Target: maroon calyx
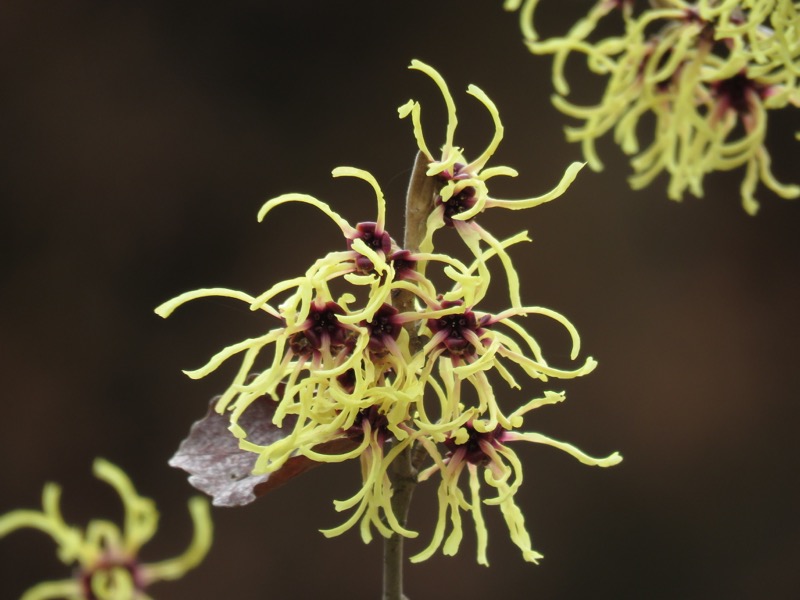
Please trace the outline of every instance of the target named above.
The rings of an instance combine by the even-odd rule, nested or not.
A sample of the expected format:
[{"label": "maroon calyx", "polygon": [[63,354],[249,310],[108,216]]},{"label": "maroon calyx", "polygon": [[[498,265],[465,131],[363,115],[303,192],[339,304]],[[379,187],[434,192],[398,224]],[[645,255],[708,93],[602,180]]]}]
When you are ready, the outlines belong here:
[{"label": "maroon calyx", "polygon": [[719,103],[717,110],[720,115],[730,109],[735,110],[739,116],[747,115],[752,112],[753,95],[763,99],[768,95],[769,87],[747,77],[743,71],[732,77],[712,83],[710,92]]},{"label": "maroon calyx", "polygon": [[368,322],[362,320],[361,325],[368,328],[370,335],[368,346],[369,350],[374,353],[383,354],[389,351],[387,346],[397,339],[402,328],[402,324],[397,316],[399,312],[398,309],[388,304],[384,303],[373,316],[372,320]]},{"label": "maroon calyx", "polygon": [[353,425],[346,432],[349,438],[359,440],[363,439],[366,424],[368,423],[372,432],[381,444],[391,437],[391,435],[387,428],[388,424],[388,420],[385,414],[380,411],[377,406],[370,406],[359,411],[359,413]]},{"label": "maroon calyx", "polygon": [[452,172],[445,170],[438,174],[438,178],[443,181],[458,180],[466,179],[472,176],[471,173],[466,170],[466,164],[456,162],[458,163],[454,163]]},{"label": "maroon calyx", "polygon": [[356,374],[355,370],[350,368],[335,378],[337,382],[347,394],[352,394],[355,389],[356,379]]},{"label": "maroon calyx", "polygon": [[[447,201],[444,201],[441,195],[437,195],[434,202],[435,206],[443,206],[444,210],[443,219],[447,227],[454,227],[453,216],[465,212],[473,207],[476,202],[476,191],[474,187],[470,186],[466,186],[452,195]],[[453,171],[443,171],[437,177],[442,181],[460,181],[474,176],[466,169],[467,165],[460,163],[453,164]]]},{"label": "maroon calyx", "polygon": [[703,42],[708,43],[713,43],[715,35],[715,27],[713,22],[707,20],[702,17],[699,10],[695,7],[689,7],[684,10],[683,22],[689,24],[698,24],[701,28],[698,34],[698,39]]},{"label": "maroon calyx", "polygon": [[[348,249],[352,249],[352,244],[354,240],[359,239],[363,241],[365,245],[377,253],[382,253],[385,257],[391,251],[391,238],[388,233],[379,229],[377,223],[373,222],[362,222],[355,225],[356,233],[353,238],[348,239],[347,244]],[[359,272],[368,273],[374,271],[374,266],[371,260],[365,256],[358,254],[354,261]]]},{"label": "maroon calyx", "polygon": [[484,445],[489,444],[493,447],[499,447],[505,430],[499,424],[493,431],[487,432],[478,432],[472,425],[472,421],[465,425],[468,435],[467,441],[461,444],[457,443],[454,438],[448,437],[443,443],[450,453],[451,456],[460,450],[464,452],[463,456],[463,460],[475,465],[484,466],[490,462],[491,458],[484,450]]},{"label": "maroon calyx", "polygon": [[[467,338],[468,332],[472,332],[475,336],[480,336],[483,332],[483,327],[489,324],[486,318],[478,319],[474,312],[464,307],[464,312],[445,315],[434,319],[428,319],[428,326],[435,335],[447,332],[440,343],[443,348],[443,354],[452,357],[471,357],[475,355],[476,349],[472,342]],[[463,300],[445,301],[440,305],[442,309],[463,305]]]},{"label": "maroon calyx", "polygon": [[474,187],[470,186],[466,186],[454,194],[445,202],[440,195],[436,197],[435,204],[444,207],[443,219],[447,227],[454,227],[453,216],[460,214],[469,210],[476,204],[476,191]]},{"label": "maroon calyx", "polygon": [[402,280],[413,279],[416,271],[416,266],[417,260],[409,250],[398,250],[390,255],[389,259],[395,272],[395,280]]},{"label": "maroon calyx", "polygon": [[314,303],[309,311],[309,315],[303,326],[303,330],[293,336],[290,343],[291,350],[297,355],[309,355],[320,351],[324,346],[328,346],[332,351],[339,347],[344,346],[348,336],[348,330],[339,322],[337,315],[344,315],[344,311],[336,302],[331,301],[323,304]]},{"label": "maroon calyx", "polygon": [[93,590],[91,582],[93,577],[99,572],[120,569],[127,571],[131,578],[135,591],[140,592],[144,591],[145,587],[143,579],[141,575],[138,563],[134,560],[128,559],[127,560],[108,557],[103,557],[95,565],[87,569],[81,570],[78,576],[83,595],[86,600],[100,600]]}]

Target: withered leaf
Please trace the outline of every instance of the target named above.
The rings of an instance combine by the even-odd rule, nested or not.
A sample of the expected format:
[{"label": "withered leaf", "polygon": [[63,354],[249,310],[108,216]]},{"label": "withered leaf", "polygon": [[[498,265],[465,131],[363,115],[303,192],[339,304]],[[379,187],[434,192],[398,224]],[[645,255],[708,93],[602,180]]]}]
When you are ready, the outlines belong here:
[{"label": "withered leaf", "polygon": [[[216,398],[211,401],[206,416],[193,424],[187,438],[182,441],[176,453],[169,461],[170,466],[182,469],[189,473],[188,481],[194,487],[212,497],[212,505],[226,507],[246,505],[297,476],[323,463],[301,456],[292,457],[279,469],[273,473],[258,475],[251,475],[258,454],[239,449],[239,440],[228,430],[229,422],[228,415],[220,415],[214,409]],[[253,402],[237,421],[248,433],[248,440],[261,445],[267,445],[285,437],[292,430],[294,423],[292,416],[285,418],[281,429],[272,424],[276,403],[263,397]],[[321,453],[343,453],[357,446],[357,441],[344,437],[315,446],[314,450]]]}]

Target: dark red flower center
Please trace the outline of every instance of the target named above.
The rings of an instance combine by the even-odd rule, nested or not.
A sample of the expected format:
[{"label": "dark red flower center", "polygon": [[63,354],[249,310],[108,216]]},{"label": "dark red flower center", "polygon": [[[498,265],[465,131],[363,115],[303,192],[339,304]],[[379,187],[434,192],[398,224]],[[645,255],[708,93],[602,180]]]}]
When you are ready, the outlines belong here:
[{"label": "dark red flower center", "polygon": [[416,270],[417,259],[413,257],[412,253],[407,250],[399,250],[391,255],[389,258],[395,271],[395,280],[401,280],[408,279],[411,273]]},{"label": "dark red flower center", "polygon": [[487,432],[477,432],[470,422],[466,427],[468,438],[465,442],[460,444],[456,442],[454,438],[447,438],[444,442],[445,447],[453,454],[458,450],[463,449],[465,453],[463,458],[469,463],[482,466],[488,463],[491,459],[485,452],[482,446],[488,443],[495,447],[500,444],[500,439],[505,430],[499,425],[493,431]]},{"label": "dark red flower center", "polygon": [[443,218],[446,225],[450,227],[454,227],[453,217],[469,210],[476,204],[476,189],[471,186],[467,186],[462,189],[453,195],[445,202],[441,196],[437,196],[436,205],[444,205],[444,211]]},{"label": "dark red flower center", "polygon": [[144,584],[139,573],[139,566],[135,561],[129,560],[109,559],[103,559],[91,568],[81,571],[79,577],[83,594],[86,600],[99,600],[92,588],[92,579],[101,572],[121,569],[127,572],[131,579],[135,590],[140,591],[144,591]]},{"label": "dark red flower center", "polygon": [[[428,326],[435,335],[445,331],[447,333],[441,343],[444,348],[444,354],[448,356],[471,356],[475,354],[476,349],[466,336],[471,332],[477,336],[481,334],[485,319],[479,321],[473,312],[465,308],[463,312],[445,315],[435,319],[428,319]],[[444,309],[463,305],[463,301],[446,301],[440,306]]]},{"label": "dark red flower center", "polygon": [[724,103],[735,111],[740,115],[750,114],[752,107],[752,94],[754,93],[763,98],[765,94],[767,87],[749,78],[744,73],[740,73],[732,77],[716,82],[712,86],[712,92],[715,98]]},{"label": "dark red flower center", "polygon": [[345,314],[342,308],[334,302],[328,302],[323,305],[312,305],[307,319],[304,325],[304,330],[294,335],[290,343],[292,351],[296,354],[304,355],[319,351],[326,342],[331,348],[344,345],[348,332],[338,320],[337,315]]},{"label": "dark red flower center", "polygon": [[356,374],[355,370],[351,368],[346,371],[340,375],[336,377],[336,380],[343,389],[349,394],[353,392],[355,388],[356,378]]},{"label": "dark red flower center", "polygon": [[390,434],[387,428],[388,424],[388,418],[376,406],[373,406],[362,409],[359,413],[352,427],[346,431],[351,438],[363,438],[365,425],[369,423],[371,431],[376,435],[381,443],[389,438]]},{"label": "dark red flower center", "polygon": [[[356,225],[357,232],[353,238],[348,240],[347,245],[348,249],[352,249],[352,243],[355,239],[359,239],[363,241],[365,245],[377,253],[382,253],[387,256],[391,249],[391,238],[388,233],[379,230],[377,224],[373,222],[361,222]],[[363,255],[359,255],[355,260],[358,271],[366,273],[371,272],[374,268],[372,261]]]},{"label": "dark red flower center", "polygon": [[386,351],[387,338],[396,340],[401,332],[402,325],[397,318],[398,313],[398,309],[388,304],[384,303],[381,307],[375,314],[370,322],[362,322],[361,325],[367,327],[370,333],[369,348],[373,352],[379,352]]}]

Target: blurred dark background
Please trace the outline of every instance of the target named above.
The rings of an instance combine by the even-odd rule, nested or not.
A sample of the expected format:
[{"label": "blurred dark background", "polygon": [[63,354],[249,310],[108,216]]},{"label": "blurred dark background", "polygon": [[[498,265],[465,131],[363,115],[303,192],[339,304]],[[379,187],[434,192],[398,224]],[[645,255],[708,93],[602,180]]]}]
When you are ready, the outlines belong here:
[{"label": "blurred dark background", "polygon": [[[457,140],[473,157],[491,138],[491,121],[484,109],[463,91],[470,82],[482,87],[499,107],[508,134],[492,164],[513,165],[522,175],[494,184],[495,194],[512,198],[541,194],[553,186],[580,149],[562,140],[565,121],[550,105],[550,58],[531,56],[521,43],[516,16],[502,11],[501,2],[395,1],[178,3],[81,1],[50,3],[0,2],[0,291],[0,358],[5,395],[0,432],[0,513],[19,507],[38,508],[44,481],[63,483],[66,521],[81,524],[93,516],[121,517],[115,496],[89,474],[98,454],[126,468],[141,493],[155,499],[163,513],[161,531],[142,553],[149,561],[181,552],[189,538],[187,478],[165,464],[192,423],[229,381],[230,368],[197,383],[180,372],[200,365],[218,349],[259,332],[264,322],[235,301],[197,300],[163,322],[153,307],[185,290],[220,285],[258,293],[276,281],[302,272],[316,256],[341,245],[335,226],[310,207],[284,207],[259,225],[254,218],[264,199],[294,190],[325,199],[352,222],[374,218],[374,200],[366,184],[331,179],[330,169],[343,164],[374,172],[388,196],[390,227],[399,235],[403,197],[415,151],[410,122],[398,120],[395,108],[411,97],[421,100],[428,141],[437,146],[444,131],[442,100],[430,79],[405,67],[416,57],[440,69],[455,94],[461,126]],[[528,228],[535,243],[513,249],[524,279],[523,301],[562,310],[581,330],[585,353],[599,359],[599,369],[581,380],[551,382],[550,389],[567,390],[567,403],[530,414],[525,427],[568,441],[597,456],[620,450],[626,461],[609,470],[591,469],[550,448],[516,446],[525,464],[525,482],[518,497],[535,545],[546,556],[539,567],[523,563],[496,510],[488,506],[491,568],[476,566],[470,520],[460,554],[407,566],[406,587],[411,600],[435,598],[788,598],[798,591],[800,553],[798,419],[800,206],[760,190],[761,214],[747,217],[737,194],[742,171],[708,177],[706,198],[669,202],[663,179],[640,193],[626,187],[627,161],[608,139],[599,145],[607,168],[600,175],[585,170],[563,198],[529,212],[486,215],[482,222],[499,236]],[[152,587],[155,598],[378,598],[380,585],[380,542],[364,547],[355,531],[329,541],[316,531],[342,522],[331,500],[351,496],[359,482],[358,468],[353,463],[315,470],[245,509],[215,509],[216,542],[204,565],[181,581]],[[69,576],[47,536],[27,530],[0,540],[0,598],[14,598],[35,582]],[[770,143],[777,177],[798,182],[797,110],[771,114]],[[538,12],[543,33],[562,33],[590,3],[544,3]],[[410,523],[422,532],[411,551],[430,540],[435,485],[419,487]],[[568,365],[562,331],[543,331],[554,364]],[[588,103],[600,97],[598,83],[575,85],[576,101]]]}]

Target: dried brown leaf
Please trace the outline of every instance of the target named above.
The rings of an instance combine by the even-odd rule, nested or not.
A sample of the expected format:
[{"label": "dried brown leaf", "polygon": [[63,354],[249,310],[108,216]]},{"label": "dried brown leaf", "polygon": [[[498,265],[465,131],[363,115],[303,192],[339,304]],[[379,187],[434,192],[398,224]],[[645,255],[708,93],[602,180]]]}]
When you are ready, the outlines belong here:
[{"label": "dried brown leaf", "polygon": [[[213,505],[226,507],[246,505],[299,475],[323,463],[301,456],[292,457],[279,469],[273,473],[256,475],[252,473],[258,454],[239,449],[239,440],[228,430],[229,422],[228,416],[219,414],[213,409],[217,399],[212,399],[206,416],[193,424],[187,438],[183,440],[174,456],[169,461],[170,466],[182,469],[189,473],[189,483],[197,489],[211,496]],[[266,445],[282,439],[292,430],[294,424],[292,416],[285,418],[281,429],[271,423],[277,403],[264,397],[253,402],[242,415],[238,422],[248,433],[248,440],[261,445]],[[322,453],[343,453],[355,447],[357,442],[347,437],[342,437],[317,446],[313,449]]]}]

